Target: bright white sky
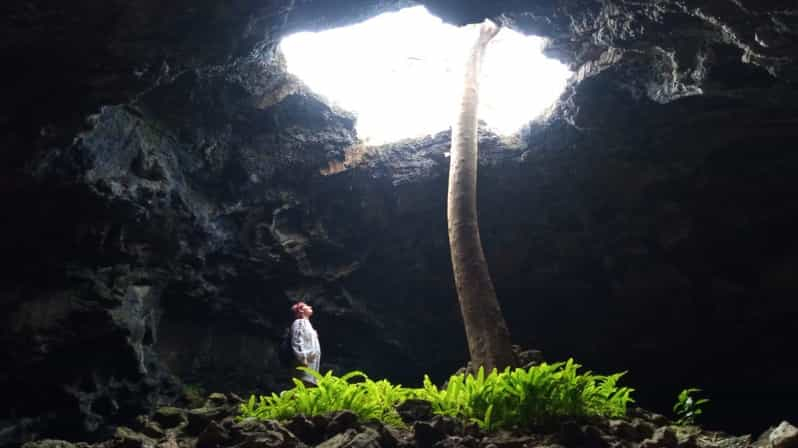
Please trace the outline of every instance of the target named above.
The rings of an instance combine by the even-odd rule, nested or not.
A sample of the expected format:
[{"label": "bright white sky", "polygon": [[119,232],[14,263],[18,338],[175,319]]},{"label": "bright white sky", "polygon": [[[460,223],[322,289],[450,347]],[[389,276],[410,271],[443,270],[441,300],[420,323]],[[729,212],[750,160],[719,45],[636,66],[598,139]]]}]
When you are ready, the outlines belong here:
[{"label": "bright white sky", "polygon": [[[361,140],[369,144],[381,144],[408,138],[422,137],[448,129],[459,108],[459,97],[462,91],[463,70],[468,52],[478,34],[478,25],[459,27],[443,23],[441,19],[431,15],[422,5],[381,15],[356,25],[315,33],[299,33],[284,38],[280,45],[286,58],[288,71],[303,80],[312,90],[357,115],[356,129]],[[543,39],[503,28],[488,46],[483,64],[480,91],[479,118],[497,133],[507,135],[517,132],[525,124],[537,117],[558,99],[572,73],[560,62],[546,58],[541,52]]]}]

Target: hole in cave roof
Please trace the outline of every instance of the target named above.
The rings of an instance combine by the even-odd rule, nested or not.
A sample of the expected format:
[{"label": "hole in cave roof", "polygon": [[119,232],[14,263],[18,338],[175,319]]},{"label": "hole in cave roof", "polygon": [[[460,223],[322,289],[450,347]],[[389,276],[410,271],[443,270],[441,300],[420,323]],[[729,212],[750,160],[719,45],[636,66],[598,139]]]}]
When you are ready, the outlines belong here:
[{"label": "hole in cave roof", "polygon": [[[377,16],[355,25],[319,32],[302,32],[285,37],[280,44],[289,71],[303,81],[309,88],[343,109],[355,113],[358,136],[366,144],[377,145],[409,138],[417,138],[447,130],[458,109],[463,76],[462,71],[468,51],[478,33],[478,25],[457,26],[451,25],[432,15],[421,5]],[[479,117],[491,130],[501,135],[513,135],[527,123],[538,117],[558,99],[572,74],[565,65],[542,54],[544,39],[534,36],[526,36],[504,27],[490,44],[482,68]]]}]

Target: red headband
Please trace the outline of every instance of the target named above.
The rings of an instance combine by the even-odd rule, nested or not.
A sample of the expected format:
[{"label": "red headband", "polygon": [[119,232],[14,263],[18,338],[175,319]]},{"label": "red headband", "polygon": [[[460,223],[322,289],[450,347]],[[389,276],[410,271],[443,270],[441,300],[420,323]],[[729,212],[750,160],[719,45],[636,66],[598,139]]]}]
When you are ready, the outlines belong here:
[{"label": "red headband", "polygon": [[300,301],[292,305],[291,309],[294,314],[297,315],[300,313],[300,308],[306,305],[305,302]]}]

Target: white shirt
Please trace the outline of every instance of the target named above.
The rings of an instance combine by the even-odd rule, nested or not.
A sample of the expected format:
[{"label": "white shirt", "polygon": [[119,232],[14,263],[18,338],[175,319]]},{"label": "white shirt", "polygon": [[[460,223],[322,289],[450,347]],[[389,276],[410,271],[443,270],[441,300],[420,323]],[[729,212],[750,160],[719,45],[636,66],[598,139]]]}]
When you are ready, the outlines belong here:
[{"label": "white shirt", "polygon": [[[299,363],[307,365],[307,367],[316,371],[319,371],[321,350],[317,333],[308,319],[295,319],[291,326],[291,344],[296,358]],[[315,378],[308,374],[303,372],[300,378],[309,382],[316,383]]]}]

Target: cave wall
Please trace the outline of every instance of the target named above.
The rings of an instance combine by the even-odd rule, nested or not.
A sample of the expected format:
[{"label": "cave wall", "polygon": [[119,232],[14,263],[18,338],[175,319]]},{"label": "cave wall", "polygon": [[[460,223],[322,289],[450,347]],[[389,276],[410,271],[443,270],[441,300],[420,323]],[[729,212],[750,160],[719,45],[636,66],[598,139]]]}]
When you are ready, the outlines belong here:
[{"label": "cave wall", "polygon": [[[332,108],[285,73],[274,44],[288,32],[342,25],[409,4],[405,2],[240,2],[84,3],[80,6],[16,1],[3,3],[2,50],[10,64],[2,82],[0,195],[7,211],[0,225],[0,247],[10,262],[0,274],[0,307],[3,311],[0,385],[8,404],[0,416],[4,441],[55,433],[75,438],[100,437],[108,428],[156,405],[180,399],[182,384],[242,392],[275,390],[285,384],[289,373],[279,366],[273,349],[288,319],[287,306],[298,297],[313,302],[324,349],[323,368],[360,369],[410,385],[426,370],[440,380],[467,358],[451,275],[444,219],[448,140],[447,134],[366,151],[357,163],[343,163],[357,146],[352,117]],[[666,411],[679,387],[702,385],[718,404],[706,421],[729,430],[756,431],[780,418],[795,418],[798,365],[792,357],[796,258],[796,154],[796,9],[790,2],[566,1],[537,2],[424,2],[431,11],[456,24],[491,18],[522,31],[549,37],[548,53],[570,64],[578,75],[549,119],[526,128],[520,145],[508,146],[487,132],[481,134],[480,215],[485,251],[515,340],[556,360],[572,355],[594,369],[628,370],[642,404]]]}]

